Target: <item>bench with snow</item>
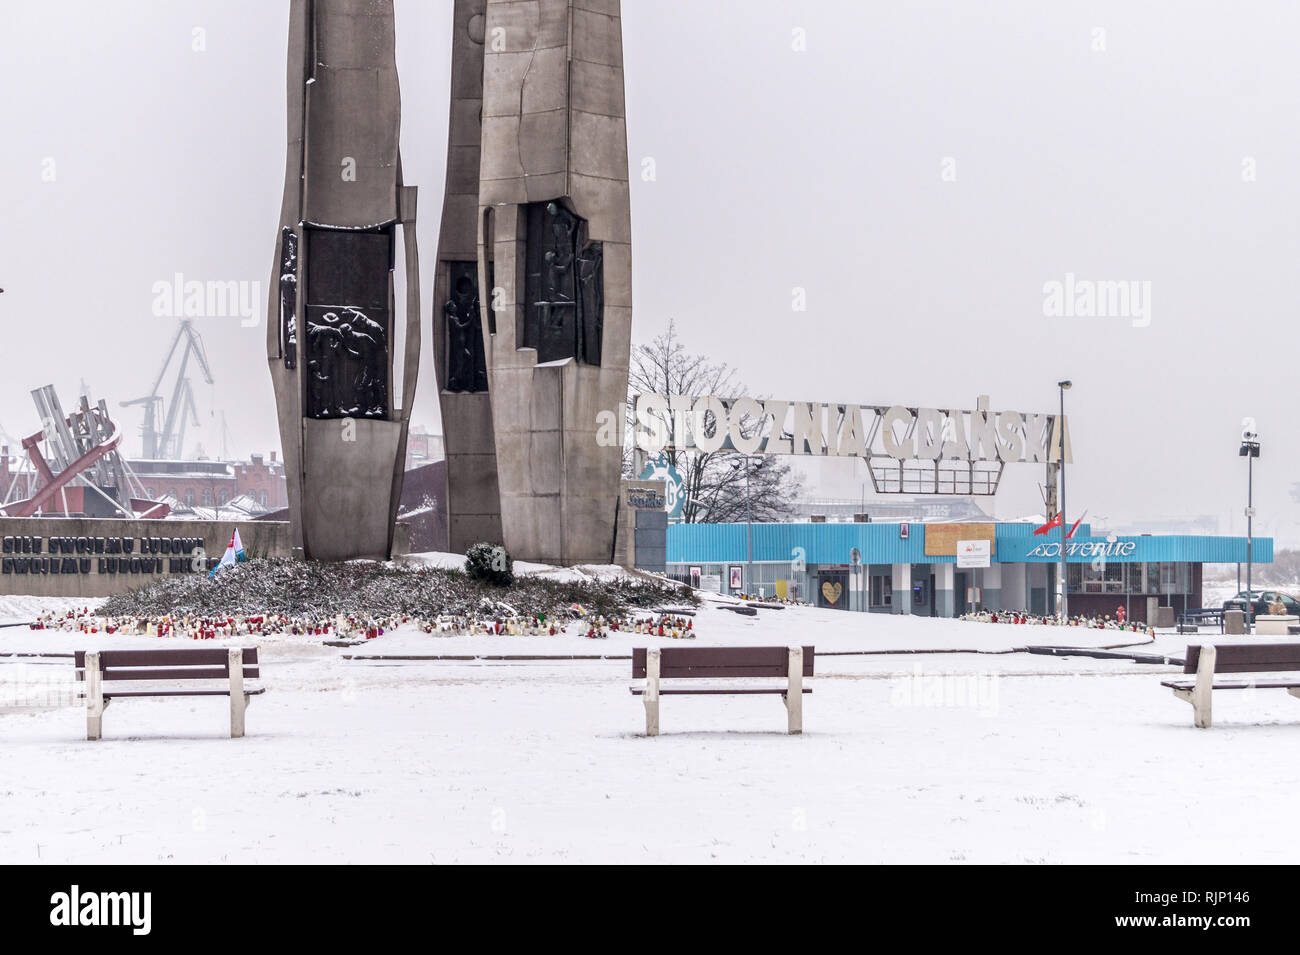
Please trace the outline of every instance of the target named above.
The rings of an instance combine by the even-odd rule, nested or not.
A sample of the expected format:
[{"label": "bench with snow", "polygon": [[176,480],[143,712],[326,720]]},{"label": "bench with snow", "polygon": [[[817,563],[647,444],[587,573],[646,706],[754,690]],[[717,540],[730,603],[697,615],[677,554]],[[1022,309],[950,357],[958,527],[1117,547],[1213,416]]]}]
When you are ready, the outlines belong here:
[{"label": "bench with snow", "polygon": [[[813,646],[799,647],[768,646],[764,647],[741,647],[633,648],[632,675],[634,680],[645,679],[645,684],[631,686],[631,694],[643,696],[646,713],[646,736],[659,736],[659,699],[661,695],[735,695],[780,694],[788,710],[788,733],[802,733],[802,695],[813,691],[803,686],[803,678],[814,676],[814,650]],[[716,686],[694,685],[661,686],[661,681],[700,680],[784,680],[785,686],[760,686],[731,683]]]},{"label": "bench with snow", "polygon": [[[245,711],[251,697],[263,693],[265,688],[245,686],[244,679],[257,679],[260,674],[257,648],[75,651],[76,679],[86,683],[87,740],[101,739],[103,711],[113,699],[124,698],[230,696],[231,738],[244,737]],[[185,684],[180,687],[152,688],[134,688],[143,681]]]},{"label": "bench with snow", "polygon": [[[1163,681],[1161,685],[1171,688],[1176,696],[1193,704],[1195,727],[1210,728],[1212,721],[1211,690],[1254,689],[1285,689],[1293,696],[1300,698],[1300,644],[1256,643],[1257,644],[1187,646],[1184,673],[1195,673],[1195,678]],[[1220,679],[1220,674],[1272,674],[1264,677],[1251,676]]]}]

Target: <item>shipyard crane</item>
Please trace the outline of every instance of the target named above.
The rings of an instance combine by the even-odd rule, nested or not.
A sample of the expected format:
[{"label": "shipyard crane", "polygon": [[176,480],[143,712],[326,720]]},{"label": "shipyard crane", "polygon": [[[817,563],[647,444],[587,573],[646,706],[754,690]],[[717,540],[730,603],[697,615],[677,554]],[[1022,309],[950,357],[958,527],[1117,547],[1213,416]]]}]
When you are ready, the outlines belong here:
[{"label": "shipyard crane", "polygon": [[[212,386],[214,382],[201,338],[190,319],[182,319],[167,355],[148,395],[123,402],[123,406],[142,405],[144,409],[142,429],[142,458],[176,460],[183,456],[184,439],[187,423],[199,424],[192,386],[187,372],[191,355],[195,358],[206,383]],[[170,399],[165,404],[160,389],[179,347],[180,361]],[[161,416],[163,423],[160,431],[158,423]]]}]

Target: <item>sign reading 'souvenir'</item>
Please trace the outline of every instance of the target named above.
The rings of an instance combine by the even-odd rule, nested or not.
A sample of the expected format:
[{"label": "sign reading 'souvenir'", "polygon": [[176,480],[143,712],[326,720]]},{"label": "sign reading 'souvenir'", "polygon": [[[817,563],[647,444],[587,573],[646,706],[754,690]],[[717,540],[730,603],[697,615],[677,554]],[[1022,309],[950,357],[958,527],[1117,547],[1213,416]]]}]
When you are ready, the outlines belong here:
[{"label": "sign reading 'souvenir'", "polygon": [[641,394],[636,399],[636,445],[650,455],[668,448],[709,452],[727,450],[747,454],[781,454],[872,457],[887,457],[899,460],[933,460],[1058,462],[1064,445],[1065,462],[1072,461],[1067,419],[1058,415],[988,410],[988,396],[979,397],[976,410],[803,402],[700,396]]}]

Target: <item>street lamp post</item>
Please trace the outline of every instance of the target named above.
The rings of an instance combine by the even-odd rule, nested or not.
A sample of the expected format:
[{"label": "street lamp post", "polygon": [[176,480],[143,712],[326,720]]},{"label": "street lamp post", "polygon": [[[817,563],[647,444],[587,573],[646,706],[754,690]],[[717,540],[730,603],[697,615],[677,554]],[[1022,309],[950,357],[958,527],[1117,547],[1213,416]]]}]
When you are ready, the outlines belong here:
[{"label": "street lamp post", "polygon": [[747,576],[749,580],[752,593],[753,579],[752,516],[752,504],[750,492],[750,467],[748,454],[745,458],[746,478],[746,501],[747,523]]},{"label": "street lamp post", "polygon": [[1072,387],[1072,380],[1063,380],[1058,382],[1060,398],[1060,416],[1058,422],[1059,460],[1059,500],[1058,515],[1060,523],[1061,546],[1060,553],[1060,590],[1061,594],[1060,611],[1062,622],[1069,624],[1068,604],[1067,533],[1065,515],[1065,498],[1066,456],[1064,402],[1064,392]]},{"label": "street lamp post", "polygon": [[[745,470],[745,490],[747,526],[747,554],[745,574],[746,593],[752,593],[753,584],[752,551],[752,508],[750,490],[750,455],[744,455],[742,459]],[[732,466],[738,468],[742,464],[738,462]]]},{"label": "street lamp post", "polygon": [[1248,458],[1248,501],[1246,510],[1247,524],[1246,583],[1247,604],[1246,619],[1248,628],[1253,624],[1254,606],[1252,588],[1253,528],[1253,460],[1260,456],[1260,443],[1252,419],[1247,419],[1242,434],[1242,442],[1239,449],[1239,455]]}]

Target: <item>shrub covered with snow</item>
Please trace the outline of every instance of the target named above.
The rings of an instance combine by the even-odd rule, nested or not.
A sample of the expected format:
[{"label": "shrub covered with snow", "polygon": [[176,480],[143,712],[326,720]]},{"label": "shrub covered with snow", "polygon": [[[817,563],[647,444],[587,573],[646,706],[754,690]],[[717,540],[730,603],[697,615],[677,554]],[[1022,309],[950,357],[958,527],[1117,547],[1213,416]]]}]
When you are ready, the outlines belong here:
[{"label": "shrub covered with snow", "polygon": [[408,615],[430,618],[441,614],[486,617],[504,615],[567,617],[574,603],[591,612],[612,618],[633,609],[698,602],[692,591],[680,585],[623,578],[608,580],[554,580],[524,575],[505,587],[475,580],[460,570],[409,566],[371,561],[328,563],[272,558],[252,559],[219,572],[213,580],[203,575],[169,577],[144,587],[106,599],[99,612],[107,616],[197,615],[202,616],[243,615],[266,613],[317,619],[343,614]]},{"label": "shrub covered with snow", "polygon": [[498,586],[508,586],[514,583],[513,560],[503,546],[484,542],[472,545],[467,552],[464,570],[471,580],[488,583]]}]

